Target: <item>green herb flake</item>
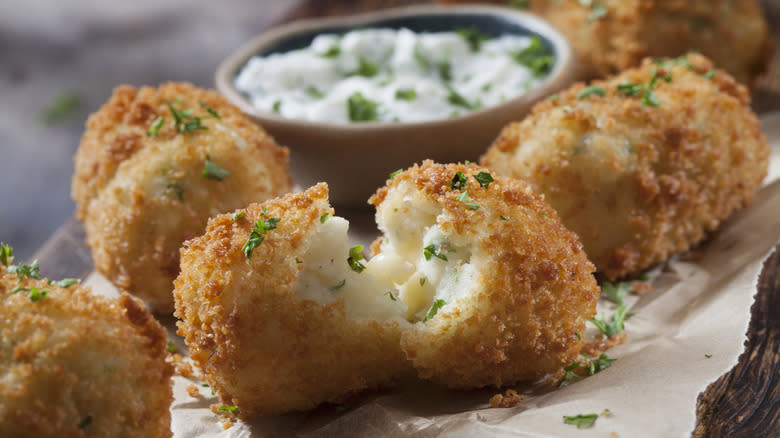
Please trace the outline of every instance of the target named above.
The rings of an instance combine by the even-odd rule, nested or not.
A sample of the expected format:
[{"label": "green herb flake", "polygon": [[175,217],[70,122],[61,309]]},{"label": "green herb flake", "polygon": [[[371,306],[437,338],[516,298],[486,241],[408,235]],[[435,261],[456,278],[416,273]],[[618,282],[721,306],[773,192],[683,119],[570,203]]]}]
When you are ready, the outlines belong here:
[{"label": "green herb flake", "polygon": [[715,75],[717,71],[716,69],[713,69],[703,74],[703,77],[706,79],[712,79]]},{"label": "green herb flake", "polygon": [[209,387],[209,384],[205,382],[202,382],[201,385],[203,387]]},{"label": "green herb flake", "polygon": [[61,288],[67,288],[76,284],[78,284],[78,279],[72,278],[66,278],[53,283],[57,286]]},{"label": "green herb flake", "polygon": [[457,171],[452,180],[449,186],[451,190],[461,190],[467,187],[467,178],[461,171]]},{"label": "green herb flake", "polygon": [[708,359],[712,357],[712,354],[707,353],[703,355],[705,356],[704,357]]},{"label": "green herb flake", "polygon": [[477,210],[479,209],[479,205],[471,202],[469,202],[474,200],[469,196],[469,195],[467,191],[463,191],[456,199],[461,202],[467,207],[471,210]]},{"label": "green herb flake", "polygon": [[163,116],[158,116],[152,123],[149,129],[146,134],[149,137],[155,137],[157,134],[160,128],[163,126],[165,119]]},{"label": "green herb flake", "polygon": [[320,217],[320,223],[325,223],[330,217],[330,213],[326,212],[327,213],[323,213]]},{"label": "green herb flake", "polygon": [[350,75],[357,75],[367,77],[372,77],[376,76],[379,70],[378,65],[367,60],[361,56],[359,58],[359,66],[357,70]]},{"label": "green herb flake", "polygon": [[392,180],[399,174],[403,171],[403,169],[399,169],[395,171],[391,173],[390,172],[389,178]]},{"label": "green herb flake", "polygon": [[624,330],[624,321],[627,316],[627,308],[623,305],[619,305],[608,323],[602,314],[600,320],[595,317],[590,318],[589,321],[595,325],[605,336],[610,337]]},{"label": "green herb flake", "polygon": [[499,216],[500,220],[504,221],[508,221],[510,219],[502,215],[501,215]]},{"label": "green herb flake", "polygon": [[398,100],[412,101],[412,100],[416,99],[417,95],[416,91],[413,89],[398,89],[395,94],[395,98]]},{"label": "green herb flake", "polygon": [[275,113],[279,114],[280,112],[282,103],[281,100],[277,100],[273,102],[272,107],[272,111]]},{"label": "green herb flake", "polygon": [[42,278],[39,271],[39,265],[37,260],[34,260],[31,265],[22,264],[16,265],[11,265],[7,267],[7,272],[17,274],[19,281],[27,277],[40,280]]},{"label": "green herb flake", "polygon": [[391,291],[386,291],[384,295],[389,297],[392,301],[397,301],[397,299]]},{"label": "green herb flake", "polygon": [[93,416],[92,415],[88,415],[78,424],[79,429],[85,429],[91,424],[93,420]]},{"label": "green herb flake", "polygon": [[221,181],[223,179],[231,175],[231,172],[221,167],[210,159],[209,155],[206,155],[205,163],[204,164],[204,168],[201,175],[203,178]]},{"label": "green herb flake", "polygon": [[630,291],[630,284],[627,282],[610,283],[612,282],[605,281],[602,285],[602,294],[606,296],[609,300],[621,306],[624,302],[624,299]]},{"label": "green herb flake", "polygon": [[35,302],[37,302],[47,297],[50,292],[48,289],[41,289],[34,287],[32,287],[29,292],[29,297],[30,301]]},{"label": "green herb flake", "polygon": [[510,7],[517,9],[527,10],[530,6],[530,0],[511,0],[509,4]]},{"label": "green herb flake", "polygon": [[491,38],[481,33],[479,29],[475,27],[469,27],[467,28],[462,28],[456,29],[456,33],[463,38],[470,48],[472,52],[478,52],[481,48],[483,42]]},{"label": "green herb flake", "polygon": [[436,299],[431,306],[424,317],[423,322],[425,322],[433,318],[438,312],[442,307],[446,305],[446,301],[442,299]]},{"label": "green herb flake", "polygon": [[603,87],[597,85],[593,85],[585,88],[576,95],[577,99],[583,99],[592,95],[605,96],[606,93]]},{"label": "green herb flake", "polygon": [[4,243],[0,243],[0,261],[4,266],[8,266],[13,260],[13,249],[11,246]]},{"label": "green herb flake", "polygon": [[364,264],[360,262],[363,258],[362,252],[364,247],[361,245],[357,245],[350,248],[349,252],[349,256],[347,259],[348,264],[352,270],[358,273],[362,273],[366,268]]},{"label": "green herb flake", "polygon": [[578,340],[582,340],[582,336],[579,332],[575,332],[575,336],[576,336]]},{"label": "green herb flake", "polygon": [[429,244],[429,245],[423,248],[423,254],[426,261],[430,261],[432,256],[440,259],[444,261],[449,261],[445,254],[442,254],[438,248],[433,244]]},{"label": "green herb flake", "polygon": [[416,61],[420,68],[426,71],[430,69],[430,62],[422,51],[421,45],[417,44],[414,49],[413,55]]},{"label": "green herb flake", "polygon": [[338,56],[341,52],[340,48],[338,45],[334,44],[325,52],[319,55],[320,57],[327,58],[334,58]]},{"label": "green herb flake", "polygon": [[199,103],[201,107],[202,108],[207,111],[208,114],[217,119],[221,119],[221,117],[217,112],[217,111],[212,108],[205,103],[201,101]]},{"label": "green herb flake", "polygon": [[477,109],[478,105],[470,103],[469,101],[448,84],[444,84],[448,91],[447,101],[454,105],[463,107],[469,109]]},{"label": "green herb flake", "polygon": [[531,37],[529,45],[525,48],[517,52],[510,54],[514,61],[529,68],[534,76],[538,77],[548,73],[554,64],[554,58],[539,36],[535,35]]},{"label": "green herb flake", "polygon": [[173,182],[166,185],[166,190],[172,191],[178,200],[183,200],[183,195],[184,191],[182,187],[177,183]]},{"label": "green herb flake", "polygon": [[311,97],[316,99],[320,99],[324,97],[324,93],[320,90],[314,86],[310,86],[305,89],[306,94]]},{"label": "green herb flake", "polygon": [[167,351],[170,353],[175,353],[177,352],[177,348],[175,344],[172,340],[168,340],[167,343]]},{"label": "green herb flake", "polygon": [[343,279],[342,281],[335,285],[329,288],[329,290],[334,291],[344,287],[345,283],[346,283],[346,279]]},{"label": "green herb flake", "polygon": [[14,287],[11,291],[11,294],[13,294],[17,293],[21,291],[28,291],[31,289],[20,286],[16,286],[18,287]]},{"label": "green herb flake", "polygon": [[198,130],[207,130],[208,128],[202,124],[203,117],[197,117],[193,115],[193,111],[191,109],[183,110],[177,110],[173,105],[173,101],[166,103],[173,116],[175,124],[176,131],[180,133],[187,133],[191,134]]},{"label": "green herb flake", "polygon": [[563,416],[563,421],[565,424],[569,424],[577,426],[577,428],[585,428],[592,427],[598,417],[598,414],[580,414],[575,416]]},{"label": "green herb flake", "polygon": [[617,92],[622,95],[630,97],[636,96],[642,93],[645,87],[641,84],[635,84],[629,82],[617,84]]},{"label": "green herb flake", "polygon": [[297,255],[295,258],[296,264],[302,264],[303,262]]},{"label": "green herb flake", "polygon": [[366,99],[359,91],[350,96],[347,102],[348,110],[348,114],[351,121],[375,121],[378,119],[378,115],[377,111],[378,103],[369,99]]},{"label": "green herb flake", "polygon": [[601,3],[596,3],[592,5],[592,9],[587,18],[590,23],[606,16],[608,11],[606,7]]},{"label": "green herb flake", "polygon": [[481,187],[488,188],[490,183],[494,182],[494,179],[491,174],[487,172],[482,171],[475,175],[474,176],[474,177],[479,183]]},{"label": "green herb flake", "polygon": [[251,258],[254,249],[264,242],[264,235],[269,231],[276,228],[277,224],[282,220],[279,218],[270,218],[268,219],[261,219],[257,221],[255,226],[250,234],[250,236],[242,248],[242,252],[246,255],[247,259]]},{"label": "green herb flake", "polygon": [[443,81],[448,82],[452,80],[452,68],[451,64],[448,60],[444,59],[437,64],[437,68],[439,75]]},{"label": "green herb flake", "polygon": [[244,217],[244,213],[241,211],[236,211],[238,212],[234,212],[231,217],[234,222],[236,222],[243,218]]},{"label": "green herb flake", "polygon": [[239,409],[236,408],[238,407],[234,405],[232,406],[228,406],[224,405],[217,408],[217,411],[222,412],[235,412]]},{"label": "green herb flake", "polygon": [[427,280],[427,277],[421,277],[419,280],[419,282],[420,286],[424,286]]},{"label": "green herb flake", "polygon": [[52,124],[60,122],[75,116],[84,104],[84,100],[79,93],[73,91],[69,91],[58,94],[54,97],[46,108],[42,110],[39,117],[41,121],[47,124]]},{"label": "green herb flake", "polygon": [[652,91],[653,90],[649,90],[644,93],[644,94],[642,98],[642,105],[644,106],[648,106],[657,107],[660,103],[660,102],[657,97]]}]

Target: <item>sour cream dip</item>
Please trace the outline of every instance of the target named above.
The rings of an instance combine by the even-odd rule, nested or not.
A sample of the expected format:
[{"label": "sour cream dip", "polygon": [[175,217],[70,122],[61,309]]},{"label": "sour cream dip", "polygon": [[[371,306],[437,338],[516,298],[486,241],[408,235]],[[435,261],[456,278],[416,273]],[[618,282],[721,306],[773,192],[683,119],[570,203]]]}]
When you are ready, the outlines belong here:
[{"label": "sour cream dip", "polygon": [[342,34],[323,34],[316,36],[308,47],[287,52],[253,57],[235,78],[235,87],[247,96],[255,108],[276,113],[286,118],[340,124],[363,122],[412,122],[449,118],[482,108],[493,106],[523,94],[543,81],[555,62],[550,51],[537,36],[504,35],[489,38],[474,28],[463,28],[452,32],[418,33],[405,29],[376,28],[355,30]]}]

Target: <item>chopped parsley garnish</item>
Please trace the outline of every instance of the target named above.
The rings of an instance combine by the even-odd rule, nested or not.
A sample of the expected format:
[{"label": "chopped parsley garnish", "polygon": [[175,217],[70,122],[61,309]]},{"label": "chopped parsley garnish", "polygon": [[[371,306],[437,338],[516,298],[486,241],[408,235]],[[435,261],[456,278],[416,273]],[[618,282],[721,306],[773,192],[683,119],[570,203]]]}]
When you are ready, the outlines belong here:
[{"label": "chopped parsley garnish", "polygon": [[212,108],[203,102],[199,102],[200,106],[204,109],[213,117],[217,119],[221,119],[221,116]]},{"label": "chopped parsley garnish", "polygon": [[338,290],[344,286],[346,282],[346,279],[343,279],[342,281],[335,285],[329,288],[332,291]]},{"label": "chopped parsley garnish", "polygon": [[163,125],[165,118],[162,116],[158,116],[153,122],[150,127],[146,134],[149,137],[155,137],[157,134],[159,130]]},{"label": "chopped parsley garnish", "polygon": [[440,259],[444,261],[449,261],[445,254],[442,254],[439,250],[434,244],[430,244],[423,248],[423,254],[426,261],[430,261],[432,256]]},{"label": "chopped parsley garnish", "polygon": [[425,322],[434,317],[442,307],[446,305],[445,300],[441,299],[436,299],[431,306],[424,317],[423,322]]},{"label": "chopped parsley garnish", "polygon": [[445,59],[440,61],[437,65],[439,75],[443,81],[448,82],[452,80],[452,67],[449,61]]},{"label": "chopped parsley garnish", "polygon": [[365,265],[360,262],[363,258],[362,252],[364,247],[361,245],[357,245],[350,248],[349,252],[349,256],[347,260],[348,264],[352,270],[358,273],[362,273],[365,269]]},{"label": "chopped parsley garnish", "polygon": [[512,58],[518,63],[525,66],[530,69],[533,75],[537,77],[548,73],[554,64],[554,57],[550,54],[549,50],[538,36],[536,35],[531,37],[529,45],[522,50],[511,54]]},{"label": "chopped parsley garnish", "polygon": [[175,126],[177,132],[182,133],[186,132],[191,134],[198,130],[207,130],[208,128],[202,124],[203,117],[194,116],[192,109],[182,110],[178,110],[174,108],[172,103],[168,101],[167,105],[174,118]]},{"label": "chopped parsley garnish", "polygon": [[177,183],[173,182],[166,185],[166,190],[171,190],[174,194],[180,201],[183,200],[183,195],[184,191],[182,187]]},{"label": "chopped parsley garnish", "polygon": [[395,178],[394,177],[401,173],[403,170],[404,169],[399,169],[391,173],[390,174],[389,176],[391,180]]},{"label": "chopped parsley garnish", "polygon": [[642,281],[647,281],[651,278],[645,273],[643,273],[639,275],[638,279]]},{"label": "chopped parsley garnish", "polygon": [[508,221],[509,219],[506,217],[502,215],[500,215],[499,218],[504,221]]},{"label": "chopped parsley garnish", "polygon": [[237,410],[237,406],[233,405],[234,406],[228,406],[224,405],[217,408],[217,411],[224,412],[236,412]]},{"label": "chopped parsley garnish", "polygon": [[324,93],[320,90],[314,86],[310,86],[305,89],[306,94],[311,97],[316,99],[320,99],[324,97]]},{"label": "chopped parsley garnish", "polygon": [[477,109],[480,105],[471,103],[455,90],[454,88],[447,84],[445,85],[449,93],[447,97],[448,102],[454,105],[464,107],[468,109]]},{"label": "chopped parsley garnish", "polygon": [[604,96],[606,93],[603,87],[597,85],[593,85],[585,88],[576,95],[577,99],[582,99],[588,97],[592,95]]},{"label": "chopped parsley garnish", "polygon": [[419,280],[419,282],[420,286],[424,286],[427,280],[427,277],[421,277]]},{"label": "chopped parsley garnish", "polygon": [[456,199],[461,202],[467,207],[471,210],[477,210],[479,209],[479,205],[469,201],[473,201],[473,200],[469,195],[467,191],[463,191]]},{"label": "chopped parsley garnish", "polygon": [[174,342],[170,340],[168,340],[167,343],[167,351],[171,353],[175,353],[177,352],[177,348]]},{"label": "chopped parsley garnish", "polygon": [[716,73],[716,69],[713,69],[703,74],[703,77],[706,79],[712,79],[715,75]]},{"label": "chopped parsley garnish", "polygon": [[415,90],[413,89],[398,89],[395,94],[395,98],[398,100],[402,100],[411,101],[415,99],[416,99],[417,95]]},{"label": "chopped parsley garnish", "polygon": [[528,9],[530,6],[530,0],[511,0],[509,4],[510,7],[518,9]]},{"label": "chopped parsley garnish", "polygon": [[469,27],[467,28],[462,28],[456,29],[456,33],[462,37],[469,46],[472,52],[478,52],[480,49],[483,42],[491,38],[481,33],[479,29],[475,27]]},{"label": "chopped parsley garnish", "polygon": [[327,213],[323,213],[320,217],[320,223],[325,223],[330,217],[330,213],[326,212]]},{"label": "chopped parsley garnish", "polygon": [[391,291],[386,291],[384,295],[389,297],[392,301],[397,301],[397,299]]},{"label": "chopped parsley garnish", "polygon": [[201,175],[203,178],[216,180],[220,181],[225,178],[231,175],[231,172],[224,169],[214,162],[210,160],[208,153],[205,160],[204,167]]},{"label": "chopped parsley garnish", "polygon": [[641,94],[645,87],[641,84],[635,84],[628,82],[624,83],[618,84],[617,88],[617,92],[620,94],[631,97]]},{"label": "chopped parsley garnish", "polygon": [[359,59],[359,66],[357,70],[351,74],[356,75],[367,77],[372,77],[376,75],[379,70],[377,64],[371,62],[365,59],[364,57],[360,56]]},{"label": "chopped parsley garnish", "polygon": [[627,296],[630,291],[630,287],[629,283],[625,282],[612,283],[607,281],[605,281],[602,286],[602,293],[606,295],[609,300],[619,305],[622,305],[626,296]]},{"label": "chopped parsley garnish", "polygon": [[647,90],[643,96],[642,97],[642,102],[643,106],[651,106],[655,107],[659,105],[661,103],[658,99],[652,91],[653,90]]},{"label": "chopped parsley garnish", "polygon": [[615,313],[611,318],[610,322],[607,322],[602,314],[600,319],[593,317],[589,319],[605,336],[610,337],[624,330],[624,321],[627,315],[627,308],[623,305],[619,305],[616,309]]},{"label": "chopped parsley garnish", "polygon": [[565,382],[582,380],[586,376],[591,376],[611,366],[617,359],[610,359],[606,353],[602,353],[599,358],[582,362],[578,360],[573,361],[570,365],[564,367],[565,374],[559,385],[560,386]]},{"label": "chopped parsley garnish", "polygon": [[11,265],[7,267],[7,272],[12,273],[16,273],[19,280],[22,280],[25,276],[31,278],[40,280],[41,276],[39,272],[39,265],[37,260],[34,260],[31,265],[22,264],[16,265]]},{"label": "chopped parsley garnish", "polygon": [[47,297],[50,292],[48,289],[40,289],[35,287],[31,287],[29,295],[29,299],[33,302],[36,302],[41,300]]},{"label": "chopped parsley garnish", "polygon": [[282,104],[281,100],[276,100],[272,105],[272,111],[277,114],[280,113],[281,108],[281,104]]},{"label": "chopped parsley garnish", "polygon": [[414,53],[413,53],[415,60],[418,64],[423,70],[428,70],[430,67],[430,63],[423,53],[421,47],[418,43],[414,49]]},{"label": "chopped parsley garnish", "polygon": [[581,340],[582,339],[582,335],[578,332],[575,332],[575,336],[576,336],[578,340]]},{"label": "chopped parsley garnish", "polygon": [[706,357],[704,358],[708,358],[708,359],[712,357],[712,354],[707,353],[703,355]]},{"label": "chopped parsley garnish", "polygon": [[88,427],[92,422],[93,421],[93,417],[92,415],[88,415],[79,423],[78,427],[81,429],[84,429]]},{"label": "chopped parsley garnish", "polygon": [[482,171],[475,175],[474,174],[474,178],[479,182],[480,186],[485,187],[483,188],[488,188],[490,183],[491,183],[495,180],[494,179],[491,174],[487,172]]},{"label": "chopped parsley garnish", "polygon": [[12,263],[13,257],[13,249],[11,246],[4,243],[0,243],[0,261],[4,266],[8,266],[11,261]]},{"label": "chopped parsley garnish", "polygon": [[598,417],[598,414],[581,414],[574,416],[563,416],[563,420],[565,424],[575,425],[579,428],[591,427],[595,422]]},{"label": "chopped parsley garnish", "polygon": [[72,278],[66,278],[53,283],[57,286],[61,288],[67,288],[76,284],[78,284],[78,279]]},{"label": "chopped parsley garnish", "polygon": [[17,293],[21,291],[28,291],[31,289],[21,286],[16,286],[18,287],[14,287],[11,291],[11,294],[13,294]]},{"label": "chopped parsley garnish", "polygon": [[267,219],[261,219],[257,221],[247,241],[243,246],[242,251],[248,259],[250,258],[254,249],[264,242],[264,235],[269,231],[276,228],[277,224],[282,220],[279,218],[271,218]]},{"label": "chopped parsley garnish", "polygon": [[377,111],[378,103],[374,101],[365,98],[359,91],[350,96],[347,103],[348,105],[348,114],[351,121],[376,121],[378,117]]},{"label": "chopped parsley garnish", "polygon": [[241,211],[237,211],[239,212],[234,212],[231,217],[233,221],[237,221],[236,222],[244,217],[244,213]]},{"label": "chopped parsley garnish", "polygon": [[592,5],[592,9],[588,17],[588,21],[595,21],[607,15],[607,8],[601,3],[596,3]]},{"label": "chopped parsley garnish", "polygon": [[467,178],[461,171],[457,171],[451,182],[449,186],[451,190],[461,190],[467,187]]},{"label": "chopped parsley garnish", "polygon": [[303,262],[297,255],[295,258],[296,264],[302,264]]},{"label": "chopped parsley garnish", "polygon": [[320,57],[327,58],[333,58],[338,56],[341,52],[340,48],[338,45],[334,44],[325,52],[319,55]]},{"label": "chopped parsley garnish", "polygon": [[56,123],[75,116],[75,115],[82,106],[84,102],[82,96],[76,92],[71,91],[57,94],[50,102],[48,107],[41,111],[40,116],[41,121],[47,124]]}]

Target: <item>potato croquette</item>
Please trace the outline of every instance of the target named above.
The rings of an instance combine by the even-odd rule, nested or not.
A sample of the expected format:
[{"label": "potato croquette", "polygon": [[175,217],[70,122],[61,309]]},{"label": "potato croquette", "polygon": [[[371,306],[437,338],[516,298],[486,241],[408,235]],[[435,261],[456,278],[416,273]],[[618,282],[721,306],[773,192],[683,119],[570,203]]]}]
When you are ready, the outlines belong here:
[{"label": "potato croquette", "polygon": [[381,293],[363,289],[367,280],[348,266],[347,221],[331,215],[326,184],[318,184],[304,193],[292,194],[240,210],[241,215],[220,215],[210,220],[205,234],[187,242],[182,250],[180,275],[175,281],[175,296],[179,333],[184,337],[192,359],[201,369],[205,378],[224,404],[237,406],[240,418],[310,409],[326,401],[337,402],[347,394],[388,383],[409,365],[399,347],[402,318],[396,317],[395,303]]},{"label": "potato croquette", "polygon": [[748,90],[701,55],[693,54],[672,60],[645,61],[641,67],[591,85],[577,84],[565,92],[536,106],[526,120],[508,125],[482,158],[482,163],[499,173],[525,180],[557,210],[564,224],[579,236],[589,257],[601,273],[612,280],[637,274],[642,270],[690,247],[700,241],[733,212],[748,205],[767,172],[770,151],[755,114],[750,110]]},{"label": "potato croquette", "polygon": [[211,219],[205,235],[188,242],[182,252],[182,269],[174,291],[180,334],[184,336],[192,357],[225,404],[236,404],[243,417],[307,409],[326,401],[337,401],[347,393],[382,385],[413,365],[421,376],[457,388],[506,385],[559,372],[579,354],[586,320],[594,314],[598,291],[591,265],[575,235],[564,228],[554,210],[521,181],[491,176],[488,170],[474,165],[438,165],[429,161],[394,176],[370,201],[377,207],[377,223],[385,235],[372,246],[375,256],[365,261],[361,246],[349,247],[346,220],[334,216],[327,200],[327,186],[320,184],[301,194],[291,195]]},{"label": "potato croquette", "polygon": [[[716,65],[727,70],[741,83],[751,86],[759,75],[765,71],[771,58],[771,34],[759,2],[755,0],[607,0],[588,2],[577,0],[531,0],[528,7],[529,11],[542,16],[565,35],[572,45],[581,69],[580,73],[583,79],[601,78],[638,65],[644,57],[675,57],[692,51],[699,52],[711,58]],[[440,1],[444,3],[463,3],[455,0]],[[492,3],[508,4],[507,0],[501,0]]]},{"label": "potato croquette", "polygon": [[170,405],[173,399],[170,378],[174,370],[166,362],[166,333],[150,314],[142,302],[124,293],[118,300],[101,297],[76,284],[64,287],[20,273],[12,266],[0,266],[0,333],[0,436],[20,438],[69,437],[171,437]]},{"label": "potato croquette", "polygon": [[216,214],[274,197],[291,189],[291,179],[288,173],[288,150],[277,146],[271,137],[215,92],[199,89],[186,83],[167,83],[158,88],[119,86],[108,102],[90,118],[75,159],[76,168],[72,186],[72,196],[77,205],[76,215],[84,222],[96,269],[121,289],[142,298],[156,314],[173,312],[172,283],[179,270],[179,248],[185,240],[202,234],[208,218]]},{"label": "potato croquette", "polygon": [[[369,200],[377,209],[377,224],[387,238],[373,247],[378,253],[371,261],[380,272],[394,273],[393,283],[398,285],[399,299],[407,306],[406,317],[413,325],[402,333],[401,346],[421,377],[454,388],[498,387],[535,379],[558,372],[576,358],[582,345],[577,333],[583,333],[587,319],[595,314],[598,287],[592,274],[594,269],[576,236],[562,225],[556,212],[524,182],[492,175],[488,169],[473,165],[440,165],[427,161],[394,177]],[[396,265],[404,266],[406,270],[392,269]]]}]

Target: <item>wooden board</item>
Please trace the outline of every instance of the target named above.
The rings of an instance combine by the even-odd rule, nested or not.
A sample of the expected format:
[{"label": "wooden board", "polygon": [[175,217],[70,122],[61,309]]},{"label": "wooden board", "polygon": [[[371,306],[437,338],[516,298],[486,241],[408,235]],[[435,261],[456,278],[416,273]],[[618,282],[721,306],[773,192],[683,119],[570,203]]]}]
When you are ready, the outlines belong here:
[{"label": "wooden board", "polygon": [[[697,407],[698,422],[693,437],[780,437],[780,244],[772,255],[766,261],[760,277],[755,303],[752,309],[746,349],[735,368],[710,385],[699,397]],[[54,278],[78,276],[82,278],[92,271],[90,254],[84,243],[84,229],[78,221],[72,219],[58,230],[37,254],[45,275]],[[780,109],[780,55],[780,0],[763,0],[764,5],[773,31],[776,50],[768,74],[759,83],[754,95],[754,107],[759,113]],[[385,0],[327,1],[307,0],[283,21],[317,16],[364,12],[377,9],[425,2],[406,0]]]}]

